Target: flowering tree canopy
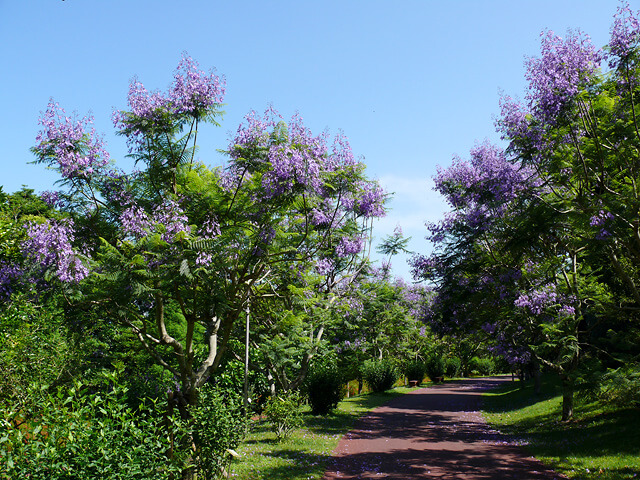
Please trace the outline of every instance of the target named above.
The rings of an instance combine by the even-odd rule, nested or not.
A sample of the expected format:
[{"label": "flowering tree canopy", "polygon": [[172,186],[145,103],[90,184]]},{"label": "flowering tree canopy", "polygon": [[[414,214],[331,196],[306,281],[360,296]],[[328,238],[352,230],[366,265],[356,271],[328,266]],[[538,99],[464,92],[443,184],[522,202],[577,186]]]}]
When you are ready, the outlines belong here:
[{"label": "flowering tree canopy", "polygon": [[38,161],[59,171],[63,190],[42,195],[60,211],[60,219],[33,219],[26,224],[22,243],[23,261],[2,264],[2,292],[9,294],[17,274],[44,275],[49,285],[63,284],[76,292],[70,308],[91,309],[105,322],[117,322],[130,328],[155,361],[173,374],[182,409],[197,403],[197,391],[220,364],[238,318],[250,296],[259,296],[274,284],[303,283],[308,272],[325,281],[358,268],[372,220],[384,214],[385,194],[377,183],[364,177],[365,164],[355,158],[344,135],[330,139],[327,133],[313,135],[297,114],[288,123],[271,107],[261,116],[251,111],[228,144],[226,165],[209,168],[196,157],[198,132],[202,124],[219,122],[226,82],[214,72],[202,72],[196,62],[184,54],[167,92],[148,91],[137,78],[130,83],[127,109],[115,111],[112,119],[119,135],[124,136],[139,169],[128,174],[115,168],[102,139],[91,127],[92,119],[69,116],[52,100],[39,121],[42,128],[33,151]]},{"label": "flowering tree canopy", "polygon": [[[472,150],[470,162],[456,159],[451,167],[440,170],[435,179],[437,190],[445,196],[453,209],[442,221],[427,226],[436,250],[430,256],[416,255],[413,259],[414,276],[435,282],[437,295],[426,317],[436,331],[468,335],[481,333],[492,342],[494,351],[513,362],[531,362],[553,369],[562,376],[565,387],[563,418],[571,417],[572,384],[585,359],[597,359],[612,368],[637,360],[637,351],[597,335],[608,325],[611,338],[623,331],[637,339],[640,296],[637,266],[640,243],[640,230],[637,151],[640,144],[637,116],[638,102],[638,15],[622,4],[614,19],[609,47],[597,50],[582,32],[569,32],[565,39],[547,31],[542,33],[541,56],[525,61],[528,90],[523,104],[506,95],[500,102],[501,114],[496,126],[508,144],[506,151],[484,144]],[[625,327],[610,319],[621,316],[629,320]],[[605,60],[611,70],[602,72]]]}]

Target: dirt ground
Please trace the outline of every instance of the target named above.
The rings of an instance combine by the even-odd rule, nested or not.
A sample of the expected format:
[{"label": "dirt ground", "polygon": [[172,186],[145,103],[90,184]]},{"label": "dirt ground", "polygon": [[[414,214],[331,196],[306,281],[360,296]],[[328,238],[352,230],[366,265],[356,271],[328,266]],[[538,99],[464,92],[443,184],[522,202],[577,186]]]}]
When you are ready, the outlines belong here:
[{"label": "dirt ground", "polygon": [[335,451],[331,466],[325,474],[324,480],[345,479],[431,479],[477,480],[500,479],[547,480],[567,478],[554,472],[526,454],[523,448],[488,427],[479,412],[482,392],[510,380],[507,376],[490,378],[464,380],[417,390],[396,398],[387,404],[374,410],[360,420],[353,430],[343,437]]}]

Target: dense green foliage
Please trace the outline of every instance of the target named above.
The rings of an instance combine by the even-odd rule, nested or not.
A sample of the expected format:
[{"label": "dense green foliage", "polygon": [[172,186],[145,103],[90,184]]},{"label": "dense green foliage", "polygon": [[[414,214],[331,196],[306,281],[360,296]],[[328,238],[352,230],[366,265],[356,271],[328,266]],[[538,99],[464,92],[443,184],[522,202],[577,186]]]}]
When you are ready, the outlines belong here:
[{"label": "dense green foliage", "polygon": [[289,394],[270,397],[267,401],[263,412],[267,419],[271,425],[272,431],[276,434],[276,438],[280,441],[284,440],[290,436],[294,429],[300,426],[302,422],[302,404],[299,394]]},{"label": "dense green foliage", "polygon": [[404,371],[405,375],[409,381],[413,380],[418,381],[418,384],[420,384],[424,378],[426,374],[426,366],[424,361],[420,360],[413,360],[406,364]]},{"label": "dense green foliage", "polygon": [[340,401],[343,397],[344,387],[344,381],[335,361],[327,360],[321,362],[317,362],[312,368],[305,381],[305,389],[312,413],[316,415],[325,415],[335,409]]},{"label": "dense green foliage", "polygon": [[362,375],[372,392],[383,392],[392,388],[399,376],[396,365],[391,360],[385,359],[380,360],[369,360],[365,362],[362,367]]},{"label": "dense green foliage", "polygon": [[425,362],[426,372],[427,376],[433,381],[436,381],[437,378],[441,378],[445,376],[446,370],[446,365],[444,360],[441,355],[433,353]]},{"label": "dense green foliage", "polygon": [[177,418],[164,416],[164,423],[157,419],[162,418],[165,407],[154,403],[144,403],[135,408],[129,407],[126,402],[126,387],[121,386],[117,374],[107,375],[110,389],[100,393],[92,393],[79,383],[70,389],[57,388],[53,394],[44,389],[31,392],[30,404],[4,410],[0,430],[0,478],[7,480],[19,478],[74,480],[99,479],[132,479],[145,480],[173,478],[180,470],[179,456],[168,461],[167,454],[170,448],[169,431],[176,431],[174,442],[185,441],[180,436],[181,429],[175,425]]}]

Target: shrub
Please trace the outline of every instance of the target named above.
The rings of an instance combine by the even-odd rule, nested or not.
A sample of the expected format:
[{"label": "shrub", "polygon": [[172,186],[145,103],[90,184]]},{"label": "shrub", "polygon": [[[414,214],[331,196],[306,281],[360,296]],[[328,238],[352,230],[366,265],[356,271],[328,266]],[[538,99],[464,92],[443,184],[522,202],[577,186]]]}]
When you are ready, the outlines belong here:
[{"label": "shrub", "polygon": [[382,392],[392,388],[398,377],[398,372],[394,365],[389,360],[367,360],[362,367],[362,376],[373,392]]},{"label": "shrub", "polygon": [[306,391],[313,414],[318,415],[325,415],[336,408],[343,395],[343,380],[334,361],[329,363],[315,365],[307,377],[305,384]]},{"label": "shrub", "polygon": [[[139,480],[154,480],[178,478],[181,466],[178,454],[171,461],[165,456],[170,446],[166,427],[159,420],[165,418],[165,409],[153,403],[142,404],[134,409],[127,405],[126,388],[119,384],[115,374],[110,377],[112,389],[98,394],[90,394],[79,384],[68,390],[58,389],[57,394],[49,395],[44,389],[31,393],[31,411],[7,409],[0,420],[0,465],[4,466],[0,474],[0,479],[5,480],[16,478],[81,480],[90,479],[121,480],[133,478]],[[176,442],[183,442],[178,428]],[[30,419],[17,426],[16,421]]]},{"label": "shrub", "polygon": [[603,376],[599,391],[599,398],[607,403],[613,404],[619,406],[640,406],[640,367],[637,363],[616,369],[609,369]]},{"label": "shrub", "polygon": [[200,478],[207,480],[225,476],[228,465],[232,457],[230,451],[238,446],[244,437],[247,424],[243,406],[242,397],[232,390],[206,385],[200,390],[199,405],[193,410],[193,414],[191,427],[197,448],[196,464]]},{"label": "shrub", "polygon": [[493,374],[495,371],[495,364],[493,360],[489,358],[472,357],[469,363],[469,370],[472,375],[480,375],[484,376]]},{"label": "shrub", "polygon": [[267,401],[263,412],[266,416],[268,421],[272,424],[272,429],[276,435],[278,441],[282,441],[290,436],[294,429],[301,425],[302,421],[301,412],[301,403],[298,394],[287,394],[278,396],[270,397]]},{"label": "shrub", "polygon": [[433,381],[437,378],[444,377],[445,373],[445,363],[442,357],[436,354],[432,354],[427,360],[425,365],[426,369],[427,376]]},{"label": "shrub", "polygon": [[462,364],[461,360],[457,357],[450,357],[445,360],[445,372],[446,376],[451,377],[456,377],[460,375],[462,368]]},{"label": "shrub", "polygon": [[420,383],[424,378],[426,374],[426,370],[425,363],[420,360],[413,360],[407,364],[405,369],[405,373],[409,380],[416,380]]}]

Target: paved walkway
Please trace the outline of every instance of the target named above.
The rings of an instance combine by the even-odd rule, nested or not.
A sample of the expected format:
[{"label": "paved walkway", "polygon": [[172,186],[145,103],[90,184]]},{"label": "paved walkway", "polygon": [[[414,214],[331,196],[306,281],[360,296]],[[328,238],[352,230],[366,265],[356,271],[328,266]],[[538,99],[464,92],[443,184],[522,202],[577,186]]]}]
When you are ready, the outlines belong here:
[{"label": "paved walkway", "polygon": [[566,478],[554,472],[526,454],[522,448],[511,444],[499,434],[488,427],[478,411],[482,392],[511,379],[503,377],[464,380],[417,390],[394,399],[387,404],[374,410],[360,420],[353,430],[343,437],[335,451],[331,466],[324,476],[324,480],[345,479],[395,479],[399,480],[422,479],[482,480],[497,479],[547,480]]}]

